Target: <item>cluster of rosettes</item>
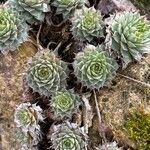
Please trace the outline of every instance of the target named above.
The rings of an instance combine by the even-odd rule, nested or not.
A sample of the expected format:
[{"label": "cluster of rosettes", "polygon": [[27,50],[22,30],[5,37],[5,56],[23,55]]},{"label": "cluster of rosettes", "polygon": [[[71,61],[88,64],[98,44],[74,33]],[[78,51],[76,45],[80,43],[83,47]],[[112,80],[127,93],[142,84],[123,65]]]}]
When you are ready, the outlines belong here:
[{"label": "cluster of rosettes", "polygon": [[80,10],[76,10],[74,18],[72,20],[73,26],[72,28],[73,34],[75,38],[79,38],[80,40],[85,41],[91,42],[94,38],[98,38],[103,36],[104,34],[104,22],[103,24],[101,13],[93,7],[90,8],[84,7]]},{"label": "cluster of rosettes", "polygon": [[43,13],[50,11],[49,0],[8,0],[4,5],[0,5],[0,52],[4,53],[2,54],[7,54],[9,50],[10,51],[13,51],[17,49],[20,45],[22,43],[27,40],[29,27],[28,26],[26,23],[26,21],[31,24],[38,20],[39,21],[43,21],[44,19],[45,14]]},{"label": "cluster of rosettes", "polygon": [[26,21],[30,23],[32,23],[36,21],[36,20],[43,21],[44,19],[45,14],[43,13],[50,11],[49,4],[48,6],[49,0],[8,0],[8,1],[12,7],[13,7],[15,11],[19,12],[24,18],[25,16]]},{"label": "cluster of rosettes", "polygon": [[74,63],[74,66],[75,74],[80,82],[81,82],[83,86],[86,86],[91,89],[98,89],[106,85],[107,85],[108,82],[112,80],[115,74],[118,67],[116,62],[105,52],[107,51],[103,51],[101,46],[98,46],[96,47],[92,45],[88,45],[84,48],[83,52],[79,52],[76,56]]},{"label": "cluster of rosettes", "polygon": [[112,49],[118,52],[119,56],[121,56],[122,59],[125,64],[125,65],[134,60],[134,59],[139,61],[142,57],[142,54],[146,53],[150,53],[150,22],[145,19],[144,17],[140,16],[140,14],[136,12],[135,13],[129,12],[122,12],[124,13],[119,13],[114,16],[112,23]]},{"label": "cluster of rosettes", "polygon": [[[54,53],[46,50],[45,51],[43,50],[42,52],[38,52],[33,58],[29,65],[29,68],[27,74],[27,82],[30,87],[36,92],[37,92],[42,95],[48,96],[52,95],[52,103],[53,109],[54,107],[57,112],[55,113],[60,115],[59,110],[63,115],[63,111],[70,105],[70,109],[75,106],[74,102],[78,101],[76,95],[71,92],[72,91],[62,90],[62,89],[65,85],[67,76],[66,71],[67,65],[62,61],[58,58],[56,57]],[[76,56],[74,63],[74,68],[75,74],[80,82],[81,82],[83,86],[86,86],[91,89],[98,89],[102,87],[107,85],[108,82],[112,80],[118,68],[117,63],[103,50],[102,46],[98,46],[96,47],[92,45],[88,45],[84,48],[83,52],[79,52]],[[61,106],[64,108],[59,108]],[[73,105],[70,104],[72,103]]]},{"label": "cluster of rosettes", "polygon": [[2,54],[7,54],[10,50],[12,51],[16,49],[22,43],[26,40],[27,40],[28,34],[27,35],[28,28],[27,24],[24,21],[20,16],[19,14],[15,12],[10,8],[2,6],[0,6],[0,52],[4,53]]},{"label": "cluster of rosettes", "polygon": [[56,91],[54,95],[53,95],[51,99],[51,103],[52,109],[54,113],[54,116],[64,118],[62,117],[67,117],[71,118],[72,114],[76,112],[77,112],[78,108],[81,103],[81,101],[78,95],[73,92],[73,90],[69,90],[63,89],[59,91]]},{"label": "cluster of rosettes", "polygon": [[49,51],[50,50],[44,50],[40,52],[39,52],[34,56],[32,60],[29,64],[29,68],[27,74],[27,81],[29,86],[36,92],[37,92],[42,95],[49,96],[61,89],[61,88],[65,86],[66,78],[67,78],[66,71],[67,65],[56,56],[55,55],[54,53]]},{"label": "cluster of rosettes", "polygon": [[86,0],[54,0],[51,5],[56,7],[57,8],[56,13],[57,14],[63,14],[63,18],[65,19],[73,16],[76,9],[81,8],[82,8],[82,7],[85,3]]},{"label": "cluster of rosettes", "polygon": [[16,108],[14,116],[14,122],[16,123],[17,131],[16,136],[20,138],[20,142],[21,141],[23,145],[29,146],[36,145],[39,141],[41,136],[39,122],[44,120],[43,116],[42,115],[42,109],[38,106],[35,104],[26,103],[22,103]]},{"label": "cluster of rosettes", "polygon": [[[34,92],[37,92],[41,95],[49,97],[51,96],[50,105],[56,118],[66,119],[70,119],[73,113],[76,113],[81,103],[78,95],[73,92],[73,90],[66,90],[67,64],[63,61],[53,52],[47,49],[43,49],[35,55],[29,63],[26,78],[28,86],[32,88]],[[143,53],[150,53],[150,25],[148,21],[138,13],[126,12],[121,13],[117,13],[114,17],[111,24],[112,40],[112,46],[111,44],[112,51],[116,51],[119,57],[121,57],[125,65],[134,60],[141,60]],[[12,9],[0,7],[0,50],[4,53],[10,48],[12,50],[18,46],[27,39],[27,25],[20,19],[20,15],[25,16],[25,18],[28,23],[32,23],[37,20],[42,21],[44,20],[44,13],[49,11],[49,5],[50,0],[8,0],[8,3],[14,8]],[[76,55],[73,65],[74,69],[74,73],[78,80],[82,85],[87,87],[90,89],[98,89],[108,84],[114,77],[118,68],[116,61],[112,57],[112,55],[108,53],[102,45],[95,46],[88,44],[83,50]],[[75,38],[77,38],[81,41],[91,43],[97,38],[104,36],[105,25],[103,21],[103,18],[98,10],[97,11],[94,7],[88,8],[84,6],[86,0],[52,0],[51,5],[52,6],[56,7],[56,14],[62,14],[64,19],[72,17],[72,32]],[[27,143],[30,145],[36,145],[40,139],[40,130],[39,121],[43,121],[42,113],[42,109],[34,104],[24,103],[17,107],[15,114],[15,123],[19,130],[17,134],[23,143],[27,150],[28,148]],[[55,131],[51,135],[52,148],[56,150],[86,150],[87,140],[82,130],[71,123],[54,126]],[[107,143],[99,147],[98,150],[105,150],[106,147],[109,150],[119,150],[116,143]],[[132,122],[128,121],[125,125],[126,129],[134,129],[130,126]],[[132,119],[136,119],[133,115]],[[143,133],[148,132],[144,130]],[[138,135],[135,136],[139,139]]]},{"label": "cluster of rosettes", "polygon": [[55,150],[86,150],[87,143],[87,139],[86,134],[85,136],[81,129],[76,126],[75,124],[72,124],[68,123],[70,124],[65,124],[54,126],[54,131],[52,135],[51,134],[52,148],[55,148]]}]

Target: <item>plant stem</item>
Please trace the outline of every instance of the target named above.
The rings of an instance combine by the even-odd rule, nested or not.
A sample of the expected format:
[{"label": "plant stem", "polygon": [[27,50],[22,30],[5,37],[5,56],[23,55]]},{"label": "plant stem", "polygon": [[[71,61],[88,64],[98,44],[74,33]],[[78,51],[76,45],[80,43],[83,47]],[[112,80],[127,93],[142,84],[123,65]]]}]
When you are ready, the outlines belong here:
[{"label": "plant stem", "polygon": [[44,48],[40,45],[40,43],[39,39],[42,27],[42,24],[41,24],[38,31],[36,41],[37,39],[37,45],[40,51],[41,50]]},{"label": "plant stem", "polygon": [[[100,129],[99,130],[100,135],[102,138],[105,145],[107,142],[105,135],[105,134],[104,130],[101,131],[102,126],[103,128],[101,113],[100,115],[100,110],[98,104],[97,100],[98,102],[95,90],[93,90],[94,94],[94,96],[96,107],[98,117]],[[108,150],[107,146],[106,148],[105,146],[105,150]]]},{"label": "plant stem", "polygon": [[146,88],[150,88],[150,84],[137,80],[133,78],[129,77],[128,76],[117,73],[118,75],[130,80],[137,83],[142,85],[143,86],[148,87]]},{"label": "plant stem", "polygon": [[100,126],[102,122],[100,111],[98,104],[97,100],[98,102],[95,90],[93,90],[95,103],[96,104],[96,108],[99,122]]}]

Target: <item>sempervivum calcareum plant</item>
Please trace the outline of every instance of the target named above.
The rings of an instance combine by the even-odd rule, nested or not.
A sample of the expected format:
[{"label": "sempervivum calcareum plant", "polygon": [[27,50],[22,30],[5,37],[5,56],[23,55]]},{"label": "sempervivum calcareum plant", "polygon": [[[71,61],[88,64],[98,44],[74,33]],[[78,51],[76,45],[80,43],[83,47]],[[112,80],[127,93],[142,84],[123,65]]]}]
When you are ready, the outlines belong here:
[{"label": "sempervivum calcareum plant", "polygon": [[113,143],[106,143],[100,146],[98,146],[100,147],[96,149],[98,150],[122,150],[119,148],[118,147],[116,142],[111,142]]},{"label": "sempervivum calcareum plant", "polygon": [[30,104],[29,102],[27,103],[23,103],[18,106],[15,111],[14,118],[14,120],[16,124],[16,126],[21,128],[24,133],[30,132],[33,133],[31,132],[36,132],[38,135],[40,128],[40,127],[38,123],[40,122],[38,121],[42,121],[45,119],[42,116],[42,109],[38,106],[35,104]]},{"label": "sempervivum calcareum plant", "polygon": [[83,86],[87,86],[88,88],[95,89],[99,89],[99,88],[104,86],[111,80],[112,80],[115,74],[118,67],[117,66],[116,62],[104,51],[103,51],[101,46],[97,46],[97,47],[91,45],[87,45],[84,49],[83,52],[79,52],[76,57],[75,60],[74,64],[75,74]]},{"label": "sempervivum calcareum plant", "polygon": [[20,15],[18,13],[14,13],[14,11],[12,9],[5,6],[0,5],[0,52],[4,53],[2,54],[6,54],[9,52],[7,51],[12,51],[16,49],[17,49],[18,46],[20,46],[20,44],[27,40],[28,35],[27,30],[28,32],[28,27],[27,25],[21,17],[20,19]]},{"label": "sempervivum calcareum plant", "polygon": [[37,20],[42,21],[44,20],[45,15],[44,13],[49,11],[50,10],[49,7],[48,2],[49,4],[49,0],[8,0],[8,1],[12,7],[24,17],[25,17],[28,22],[31,23],[32,23]]},{"label": "sempervivum calcareum plant", "polygon": [[83,41],[87,41],[86,40],[90,42],[92,41],[94,37],[101,37],[103,36],[103,32],[104,24],[102,20],[102,16],[101,16],[100,12],[93,7],[90,8],[84,7],[80,10],[76,10],[74,18],[72,19],[73,27],[72,26],[73,35],[77,38],[78,38]]},{"label": "sempervivum calcareum plant", "polygon": [[85,134],[84,134],[80,128],[78,128],[75,124],[71,124],[67,123],[69,124],[65,124],[54,126],[54,130],[55,130],[53,134],[51,135],[52,147],[56,149],[54,150],[85,150],[85,148],[87,145],[87,141],[86,137],[87,138]]},{"label": "sempervivum calcareum plant", "polygon": [[77,112],[79,105],[81,104],[79,100],[80,100],[79,96],[72,91],[74,90],[69,90],[63,89],[59,91],[56,91],[54,95],[52,96],[51,101],[51,105],[54,112],[54,115],[57,117],[62,117],[60,118],[66,117],[70,117],[68,118],[72,117],[72,114],[76,112]]},{"label": "sempervivum calcareum plant", "polygon": [[56,13],[57,14],[63,14],[64,19],[65,19],[74,15],[74,11],[78,8],[81,8],[84,4],[86,0],[55,0],[52,2],[52,6],[55,6],[57,8]]},{"label": "sempervivum calcareum plant", "polygon": [[125,65],[132,61],[133,60],[140,60],[142,56],[142,54],[150,52],[150,23],[142,16],[140,16],[140,14],[136,12],[135,13],[129,12],[122,12],[124,13],[119,13],[113,18],[112,27],[112,49],[116,50],[122,58]]},{"label": "sempervivum calcareum plant", "polygon": [[44,50],[40,52],[39,52],[34,56],[32,60],[29,64],[29,68],[27,72],[27,82],[30,87],[36,92],[37,92],[42,95],[49,96],[53,93],[60,89],[60,88],[65,86],[67,76],[65,70],[66,72],[67,65],[61,60],[55,56],[55,53],[51,52],[48,50]]}]

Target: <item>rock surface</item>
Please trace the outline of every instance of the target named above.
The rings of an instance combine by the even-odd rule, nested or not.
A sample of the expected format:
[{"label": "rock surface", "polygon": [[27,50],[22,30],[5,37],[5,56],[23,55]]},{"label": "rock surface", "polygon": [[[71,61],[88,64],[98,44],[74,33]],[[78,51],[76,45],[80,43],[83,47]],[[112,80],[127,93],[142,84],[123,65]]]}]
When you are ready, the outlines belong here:
[{"label": "rock surface", "polygon": [[14,52],[10,53],[9,54],[5,56],[1,54],[0,55],[0,144],[2,148],[2,150],[17,150],[17,146],[14,136],[14,129],[13,115],[16,105],[24,101],[23,98],[24,89],[23,82],[23,73],[24,75],[27,60],[35,54],[37,50],[35,46],[31,43],[30,42],[26,42]]}]

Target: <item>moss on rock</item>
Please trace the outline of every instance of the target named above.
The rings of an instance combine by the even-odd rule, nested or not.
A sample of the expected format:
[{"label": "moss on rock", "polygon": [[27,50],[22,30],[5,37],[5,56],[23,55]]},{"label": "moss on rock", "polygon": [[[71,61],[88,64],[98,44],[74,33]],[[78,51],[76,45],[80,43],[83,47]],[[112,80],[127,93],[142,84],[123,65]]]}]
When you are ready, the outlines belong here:
[{"label": "moss on rock", "polygon": [[125,131],[129,138],[135,142],[137,149],[138,150],[149,150],[150,148],[150,111],[146,111],[142,109],[138,110],[132,110],[128,116],[127,115],[127,120],[125,122],[123,126],[124,131]]}]

